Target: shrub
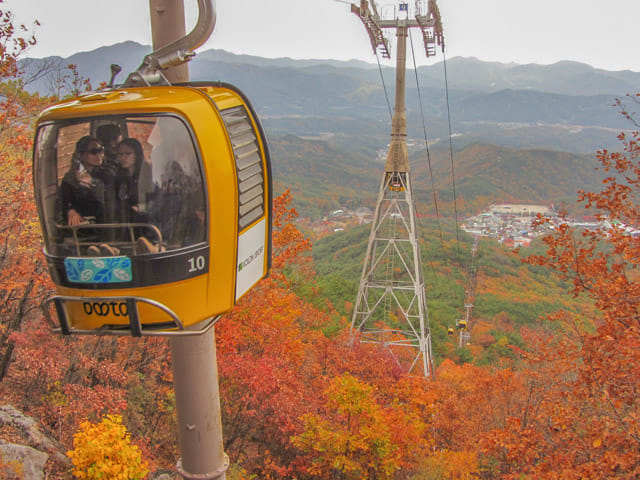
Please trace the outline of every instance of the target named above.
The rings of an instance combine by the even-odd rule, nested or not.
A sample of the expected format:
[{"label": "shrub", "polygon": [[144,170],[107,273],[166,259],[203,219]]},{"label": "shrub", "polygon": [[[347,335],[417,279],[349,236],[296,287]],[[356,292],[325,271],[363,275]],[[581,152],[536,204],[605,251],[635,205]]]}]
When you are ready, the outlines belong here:
[{"label": "shrub", "polygon": [[146,462],[142,461],[140,450],[137,446],[130,443],[130,436],[119,415],[106,415],[97,425],[87,421],[80,424],[80,429],[74,436],[73,443],[74,449],[67,453],[74,465],[73,474],[78,478],[84,480],[140,480],[145,477],[148,472]]}]

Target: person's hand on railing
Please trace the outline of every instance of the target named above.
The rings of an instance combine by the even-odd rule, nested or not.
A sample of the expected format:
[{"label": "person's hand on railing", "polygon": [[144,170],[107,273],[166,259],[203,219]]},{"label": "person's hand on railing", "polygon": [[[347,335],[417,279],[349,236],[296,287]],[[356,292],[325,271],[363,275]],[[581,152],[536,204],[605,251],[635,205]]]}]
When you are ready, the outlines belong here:
[{"label": "person's hand on railing", "polygon": [[74,209],[70,209],[68,212],[68,224],[71,226],[77,226],[81,224],[85,221],[83,217],[76,211]]}]

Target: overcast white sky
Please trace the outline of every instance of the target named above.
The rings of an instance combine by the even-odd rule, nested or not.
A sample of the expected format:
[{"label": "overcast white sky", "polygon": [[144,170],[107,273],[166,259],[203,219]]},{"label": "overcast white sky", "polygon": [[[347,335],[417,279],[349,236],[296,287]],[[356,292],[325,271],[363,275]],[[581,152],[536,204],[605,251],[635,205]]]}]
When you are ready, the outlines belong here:
[{"label": "overcast white sky", "polygon": [[[550,64],[562,60],[573,60],[610,70],[640,70],[640,56],[637,45],[640,16],[640,0],[478,0],[438,0],[444,26],[448,59],[457,56],[476,57],[483,60],[505,62]],[[202,49],[217,48],[233,52],[268,57],[356,59],[375,62],[365,30],[358,19],[341,0],[217,0],[218,22],[212,37]],[[0,7],[14,12],[18,21],[30,26],[36,18],[42,25],[35,31],[39,43],[29,52],[34,58],[55,55],[65,56],[128,40],[151,45],[148,0],[4,0]],[[197,0],[184,0],[187,12],[187,30],[191,29],[197,17]],[[391,0],[377,0],[378,5],[398,3]]]}]

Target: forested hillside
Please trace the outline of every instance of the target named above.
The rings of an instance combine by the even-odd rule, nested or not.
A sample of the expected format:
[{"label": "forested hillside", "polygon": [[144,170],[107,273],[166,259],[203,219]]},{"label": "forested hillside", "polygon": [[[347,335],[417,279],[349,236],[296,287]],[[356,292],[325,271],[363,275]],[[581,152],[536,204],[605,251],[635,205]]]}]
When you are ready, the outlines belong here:
[{"label": "forested hillside", "polygon": [[[458,214],[463,216],[477,213],[495,202],[555,204],[557,208],[562,205],[573,214],[582,215],[584,210],[578,207],[576,194],[580,189],[591,190],[601,184],[605,173],[596,169],[597,163],[594,155],[579,155],[539,149],[518,150],[481,143],[454,150],[452,156],[447,148],[432,148],[429,155],[433,177],[432,186],[428,158],[423,145],[416,139],[410,153],[414,192],[419,214],[435,214],[433,188],[443,216],[452,219],[455,213],[453,202],[452,162],[453,157]],[[385,158],[385,139],[375,138],[379,149],[375,150],[376,142],[335,135],[325,139],[312,139],[289,135],[269,137],[277,192],[291,189],[294,204],[301,216],[318,219],[339,208],[355,209],[359,206],[374,207]]]},{"label": "forested hillside", "polygon": [[[434,380],[404,374],[384,347],[351,341],[348,323],[368,235],[367,226],[355,227],[312,242],[300,229],[295,205],[309,217],[344,203],[368,202],[362,192],[374,192],[379,180],[379,163],[374,162],[370,147],[345,148],[344,140],[303,139],[298,136],[270,137],[278,192],[273,205],[273,271],[215,325],[225,450],[230,459],[229,480],[272,479],[294,480],[623,479],[640,478],[640,327],[639,238],[618,227],[579,232],[562,223],[556,231],[517,253],[485,240],[479,244],[476,299],[470,345],[460,350],[445,329],[461,314],[472,239],[456,229],[452,215],[420,219],[423,265],[437,367]],[[35,115],[58,99],[27,91],[16,64],[33,39],[11,24],[11,14],[2,8],[0,34],[6,48],[0,49],[0,233],[0,414],[9,404],[34,420],[26,426],[0,415],[0,477],[19,478],[24,473],[16,451],[26,446],[44,456],[42,475],[49,479],[154,478],[175,468],[177,458],[175,397],[172,388],[171,354],[167,339],[53,335],[41,303],[54,292],[45,262],[35,206],[31,167]],[[491,198],[570,202],[577,186],[587,190],[578,196],[582,203],[622,224],[638,226],[640,135],[621,136],[620,153],[600,152],[596,158],[600,171],[591,172],[594,157],[537,150],[518,150],[478,143],[455,151],[461,211],[474,211]],[[450,159],[446,148],[433,154],[444,214],[451,207],[447,194]],[[425,184],[426,168],[415,147],[416,184]],[[85,83],[73,68],[68,80],[79,90]],[[418,192],[428,210],[430,185]]]},{"label": "forested hillside", "polygon": [[[550,275],[550,270],[521,262],[523,258],[542,249],[541,241],[535,241],[531,248],[516,253],[489,238],[481,239],[475,263],[477,267],[477,287],[473,310],[474,326],[471,346],[464,349],[457,349],[457,337],[447,336],[447,328],[455,326],[456,319],[464,317],[465,290],[469,280],[473,238],[463,232],[458,244],[451,224],[442,223],[444,242],[440,241],[438,223],[432,219],[421,219],[420,237],[422,261],[425,271],[427,305],[437,364],[448,358],[457,361],[471,361],[477,364],[495,364],[503,357],[513,358],[512,346],[523,347],[521,328],[544,331],[553,327],[544,318],[560,309],[582,314],[590,307],[583,299],[577,300],[562,292],[567,286],[556,276]],[[313,255],[319,289],[306,298],[319,306],[328,298],[339,312],[349,320],[352,314],[369,234],[369,226],[362,226],[321,238],[314,243]],[[301,287],[300,294],[304,296],[309,291]]]}]

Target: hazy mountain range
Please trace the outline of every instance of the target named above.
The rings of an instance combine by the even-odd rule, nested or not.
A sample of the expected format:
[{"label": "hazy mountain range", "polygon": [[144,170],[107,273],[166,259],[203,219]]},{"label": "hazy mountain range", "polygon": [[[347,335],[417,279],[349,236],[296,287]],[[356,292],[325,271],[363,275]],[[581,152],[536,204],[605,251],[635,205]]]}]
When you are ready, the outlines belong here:
[{"label": "hazy mountain range", "polygon": [[[633,112],[634,101],[625,96],[640,90],[640,73],[628,71],[610,72],[574,62],[560,62],[549,66],[490,63],[471,58],[454,58],[447,61],[448,91],[444,84],[444,62],[407,70],[407,108],[409,143],[419,203],[429,210],[432,186],[427,182],[425,134],[431,147],[436,190],[445,206],[451,197],[450,156],[454,155],[461,213],[475,211],[492,201],[573,202],[576,190],[598,186],[602,173],[595,170],[594,152],[600,148],[619,149],[616,133],[632,127],[613,106],[617,98],[625,101]],[[201,51],[189,65],[192,80],[221,80],[235,84],[248,95],[259,114],[269,137],[277,190],[291,188],[296,204],[302,213],[320,217],[332,208],[344,205],[373,204],[390,132],[389,100],[393,106],[394,69],[383,68],[384,85],[377,65],[358,61],[270,59],[235,54],[218,50]],[[49,94],[68,63],[74,63],[82,76],[91,79],[94,86],[109,79],[111,62],[124,67],[117,82],[125,81],[127,73],[135,70],[150,47],[127,42],[64,58],[28,59],[22,64],[28,74],[48,64],[51,73],[27,85],[30,90]],[[416,89],[416,72],[421,93]]]},{"label": "hazy mountain range", "polygon": [[[545,66],[495,63],[457,57],[446,61],[448,93],[445,89],[443,62],[417,68],[420,99],[417,94],[415,72],[411,66],[407,73],[407,111],[409,118],[409,136],[423,137],[421,105],[424,113],[429,141],[449,138],[448,110],[456,144],[469,144],[480,140],[516,148],[538,147],[584,153],[616,145],[614,132],[632,127],[613,106],[615,99],[640,90],[640,73],[628,71],[611,72],[568,61]],[[272,132],[305,135],[352,133],[360,132],[389,135],[389,110],[386,97],[393,106],[394,72],[392,68],[383,68],[384,85],[377,65],[358,61],[271,59],[235,54],[219,50],[199,52],[189,66],[193,80],[224,80],[236,85],[245,91]],[[151,48],[132,42],[126,42],[65,58],[28,59],[25,66],[29,72],[46,63],[57,64],[62,68],[70,63],[76,64],[81,75],[92,80],[94,86],[109,79],[111,62],[121,65],[124,71],[116,81],[124,81],[127,73],[136,68]],[[28,89],[48,93],[52,88],[51,75],[29,84]]]}]

